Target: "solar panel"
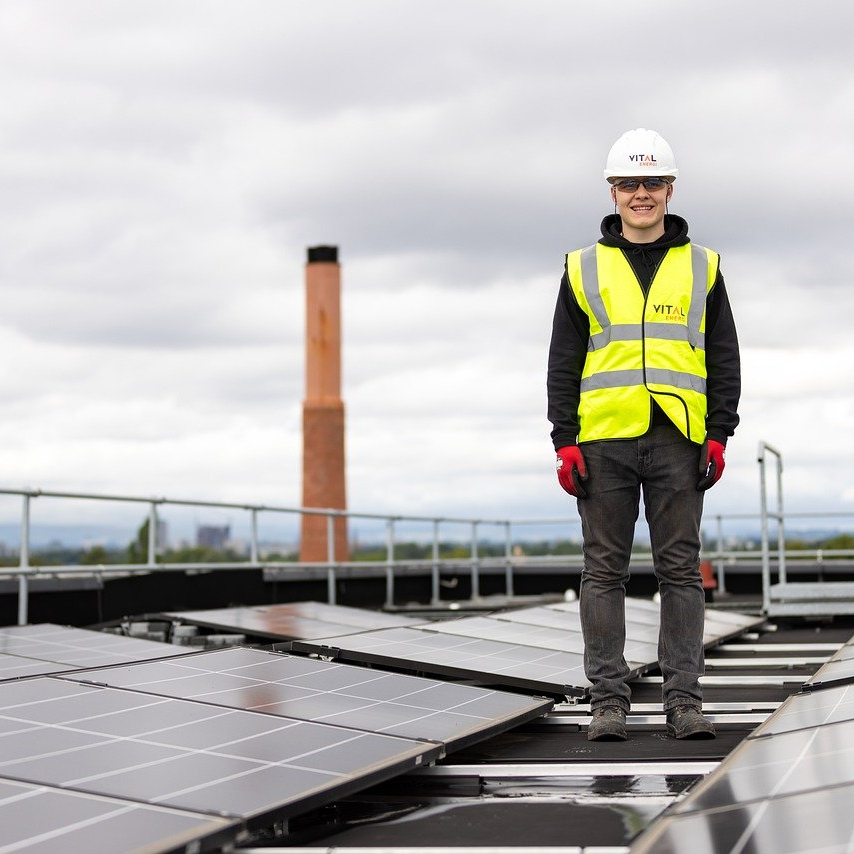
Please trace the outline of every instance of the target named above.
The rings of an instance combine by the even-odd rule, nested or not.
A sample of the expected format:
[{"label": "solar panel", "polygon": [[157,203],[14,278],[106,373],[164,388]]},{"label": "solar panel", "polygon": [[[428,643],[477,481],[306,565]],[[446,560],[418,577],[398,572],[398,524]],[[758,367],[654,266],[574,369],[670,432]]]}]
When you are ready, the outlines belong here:
[{"label": "solar panel", "polygon": [[0,652],[67,666],[62,668],[52,667],[51,672],[70,668],[100,666],[186,654],[187,650],[173,645],[101,632],[48,624],[31,625],[0,628]]},{"label": "solar panel", "polygon": [[[650,601],[638,599],[633,597],[625,597],[625,614],[627,622],[638,623],[657,627],[660,621],[658,605]],[[572,602],[561,602],[546,606],[555,610],[570,613],[579,613],[580,607],[580,601],[576,600]]]},{"label": "solar panel", "polygon": [[184,622],[222,630],[239,632],[278,639],[327,637],[348,634],[368,629],[386,628],[407,625],[415,625],[424,621],[402,615],[391,614],[363,609],[312,602],[299,602],[266,606],[229,608],[195,611],[166,612],[162,616]]},{"label": "solar panel", "polygon": [[[480,684],[512,686],[553,695],[582,695],[589,684],[583,672],[583,640],[580,630],[579,601],[422,624],[412,628],[383,630],[292,642],[291,650],[314,653],[342,660],[381,664],[401,669],[476,679]],[[659,606],[651,601],[628,597],[626,601],[627,637],[624,655],[633,676],[657,664]],[[711,609],[708,613],[704,641],[708,644],[742,631],[744,627],[764,622],[764,618],[730,614],[720,621]]]},{"label": "solar panel", "polygon": [[732,752],[722,764],[691,793],[691,797],[676,807],[675,812],[686,812],[724,807],[728,805],[772,798],[843,784],[854,784],[854,721],[806,730],[800,730],[762,738],[747,739]]},{"label": "solar panel", "polygon": [[317,654],[344,661],[382,664],[418,672],[445,675],[475,680],[481,685],[505,685],[550,695],[581,696],[589,683],[583,674],[583,655],[508,643],[452,635],[415,628],[396,628],[351,635],[345,637],[292,642],[291,648],[297,651]]},{"label": "solar panel", "polygon": [[84,679],[102,684],[296,718],[341,725],[411,738],[439,742],[456,749],[548,712],[552,705],[551,701],[349,665],[252,649],[235,648],[85,673],[75,673],[70,679]]},{"label": "solar panel", "polygon": [[775,854],[793,854],[797,852],[820,852],[824,854],[843,854],[850,851],[851,840],[854,836],[854,786],[846,785],[827,789],[717,809],[668,817],[656,822],[630,846],[632,854],[682,854],[686,852],[771,852]]},{"label": "solar panel", "polygon": [[805,690],[816,690],[843,684],[854,683],[854,638],[838,650],[822,667],[805,682],[804,686]]},{"label": "solar panel", "polygon": [[0,653],[0,681],[19,678],[57,671],[57,664],[46,662],[17,655]]},{"label": "solar panel", "polygon": [[[584,643],[581,632],[536,625],[515,621],[511,622],[492,617],[468,617],[429,624],[421,629],[456,635],[479,638],[578,654],[583,655]],[[652,644],[627,640],[624,652],[625,657],[630,667],[643,666],[657,659],[657,646]]]},{"label": "solar panel", "polygon": [[0,777],[198,812],[256,820],[287,817],[433,760],[440,754],[440,747],[399,737],[156,696],[123,689],[99,687],[48,677],[0,684]]},{"label": "solar panel", "polygon": [[[511,611],[497,612],[492,615],[495,619],[503,620],[531,625],[543,626],[570,631],[581,631],[580,612],[560,610],[551,606],[544,606]],[[651,643],[657,643],[658,637],[658,624],[644,623],[635,623],[626,621],[626,633],[627,641],[633,641]]]},{"label": "solar panel", "polygon": [[766,736],[803,729],[818,727],[833,723],[854,721],[854,686],[843,685],[791,696],[779,707],[775,713],[752,733],[751,737]]},{"label": "solar panel", "polygon": [[225,818],[124,801],[90,794],[0,779],[0,851],[59,851],[109,854],[132,849],[138,851],[221,850],[222,843],[233,839],[240,826]]}]

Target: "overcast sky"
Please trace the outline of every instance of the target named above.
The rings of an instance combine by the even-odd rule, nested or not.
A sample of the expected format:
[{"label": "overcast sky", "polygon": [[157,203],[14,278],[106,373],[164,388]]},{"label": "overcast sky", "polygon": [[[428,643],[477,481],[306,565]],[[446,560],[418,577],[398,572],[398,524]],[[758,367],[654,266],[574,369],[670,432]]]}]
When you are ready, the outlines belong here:
[{"label": "overcast sky", "polygon": [[[681,172],[671,210],[688,218],[694,240],[718,249],[740,336],[743,362],[742,424],[729,445],[726,475],[707,497],[707,514],[756,512],[759,507],[758,442],[764,439],[784,452],[786,505],[792,510],[854,510],[854,296],[847,175],[854,153],[854,9],[845,2],[624,2],[408,0],[197,0],[0,0],[0,486],[300,504],[305,250],[318,243],[338,244],[343,265],[343,367],[350,508],[361,511],[499,517],[575,517],[575,508],[556,483],[546,410],[545,371],[551,319],[565,251],[596,241],[602,216],[612,211],[602,173],[607,148],[624,130],[641,126],[657,129],[675,149]],[[19,503],[2,501],[0,516],[16,520]]]}]

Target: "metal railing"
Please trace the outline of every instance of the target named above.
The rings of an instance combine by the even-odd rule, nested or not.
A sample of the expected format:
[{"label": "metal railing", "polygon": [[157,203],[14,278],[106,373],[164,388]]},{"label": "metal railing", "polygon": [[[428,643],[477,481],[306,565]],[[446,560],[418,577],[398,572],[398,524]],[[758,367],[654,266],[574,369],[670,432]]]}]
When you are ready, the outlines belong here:
[{"label": "metal railing", "polygon": [[[25,489],[0,488],[0,495],[18,496],[22,501],[18,566],[0,567],[0,575],[18,577],[18,623],[26,624],[28,616],[29,582],[35,577],[65,575],[129,575],[143,572],[208,571],[235,569],[275,569],[292,578],[304,577],[307,572],[326,572],[327,602],[337,604],[336,582],[342,573],[356,575],[379,571],[386,576],[385,606],[393,607],[396,573],[401,570],[431,574],[431,604],[441,604],[441,573],[448,570],[469,572],[472,600],[481,598],[480,581],[481,570],[503,571],[505,596],[514,596],[514,568],[524,563],[531,565],[554,562],[554,555],[542,559],[513,555],[513,532],[521,526],[579,526],[578,519],[534,519],[520,520],[368,513],[329,508],[312,508],[186,499]],[[32,508],[36,499],[67,499],[81,501],[114,502],[146,505],[148,516],[147,556],[143,563],[34,565],[31,558]],[[247,560],[230,561],[169,563],[158,560],[157,538],[158,522],[164,507],[185,507],[243,511],[249,515],[249,552]],[[327,523],[327,555],[325,561],[305,562],[261,559],[258,520],[261,513],[296,516],[311,515],[326,517]],[[383,561],[336,561],[335,520],[341,517],[385,522],[386,554]],[[395,555],[397,525],[402,522],[432,525],[431,557],[426,559],[403,559]],[[470,527],[467,557],[441,557],[441,531],[451,525]],[[486,526],[503,530],[503,554],[497,557],[481,555],[482,532]],[[582,562],[580,555],[560,558],[561,562]]]},{"label": "metal railing", "polygon": [[[519,571],[581,570],[583,554],[549,554],[537,556],[514,553],[513,541],[521,528],[560,526],[580,530],[578,517],[554,519],[497,519],[369,513],[329,508],[310,508],[259,504],[41,490],[0,488],[0,494],[21,498],[19,565],[0,567],[0,575],[18,578],[18,624],[27,623],[30,580],[36,577],[79,574],[103,576],[158,572],[212,571],[234,569],[274,570],[280,578],[295,580],[325,574],[328,603],[337,603],[337,581],[344,577],[385,576],[385,607],[394,607],[396,581],[401,574],[430,575],[430,605],[440,605],[442,572],[469,573],[471,600],[481,599],[481,573],[504,575],[504,595],[515,596],[514,574]],[[127,503],[147,506],[148,526],[146,561],[137,563],[86,565],[76,564],[41,566],[33,565],[31,542],[33,501],[45,499]],[[726,591],[726,571],[761,561],[764,590],[771,571],[772,561],[776,559],[781,580],[785,580],[787,559],[827,566],[854,559],[854,550],[785,550],[784,518],[803,518],[854,517],[854,512],[790,513],[783,517],[780,453],[765,443],[760,444],[761,513],[717,514],[706,519],[714,521],[714,548],[704,541],[702,557],[715,565],[719,592]],[[249,544],[247,560],[207,562],[166,562],[158,560],[157,529],[163,508],[204,508],[248,513]],[[259,537],[259,515],[274,514],[296,517],[312,515],[325,517],[327,526],[327,560],[310,563],[262,559]],[[335,520],[340,517],[384,523],[385,529],[385,557],[380,561],[336,561]],[[398,526],[403,523],[429,526],[429,558],[400,558],[396,552]],[[754,520],[761,528],[761,549],[726,549],[724,522]],[[467,555],[463,557],[442,557],[441,534],[451,526],[468,526]],[[775,455],[778,462],[777,511],[769,511],[766,498],[765,451]],[[500,555],[482,554],[483,530],[489,528],[499,532]],[[652,553],[637,549],[632,553],[632,569],[652,569]],[[777,550],[770,549],[768,520],[778,522]],[[495,548],[495,538],[488,542]]]}]

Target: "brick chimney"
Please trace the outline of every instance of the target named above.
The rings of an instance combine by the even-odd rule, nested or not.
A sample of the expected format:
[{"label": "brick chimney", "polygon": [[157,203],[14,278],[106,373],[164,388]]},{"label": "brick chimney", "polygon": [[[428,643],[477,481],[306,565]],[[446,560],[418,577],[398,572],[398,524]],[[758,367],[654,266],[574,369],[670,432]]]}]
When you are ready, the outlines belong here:
[{"label": "brick chimney", "polygon": [[[345,429],[344,406],[341,396],[340,265],[338,261],[338,248],[334,246],[315,246],[308,249],[306,272],[306,394],[303,406],[303,507],[346,509],[345,464]],[[321,562],[328,560],[327,521],[326,516],[302,515],[300,560],[304,562]],[[335,538],[335,561],[349,560],[346,518],[336,518],[334,522]]]}]

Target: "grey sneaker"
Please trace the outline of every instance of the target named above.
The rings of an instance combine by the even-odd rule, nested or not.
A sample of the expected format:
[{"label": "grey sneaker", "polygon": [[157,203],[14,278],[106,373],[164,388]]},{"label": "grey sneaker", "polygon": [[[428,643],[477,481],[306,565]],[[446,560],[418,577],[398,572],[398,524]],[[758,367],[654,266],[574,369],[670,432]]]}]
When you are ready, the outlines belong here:
[{"label": "grey sneaker", "polygon": [[678,739],[716,739],[716,733],[713,725],[695,706],[681,705],[667,711],[666,718],[668,734]]},{"label": "grey sneaker", "polygon": [[627,739],[626,726],[626,713],[621,707],[613,705],[604,705],[596,708],[592,714],[592,720],[588,728],[587,737],[589,741],[622,741]]}]

